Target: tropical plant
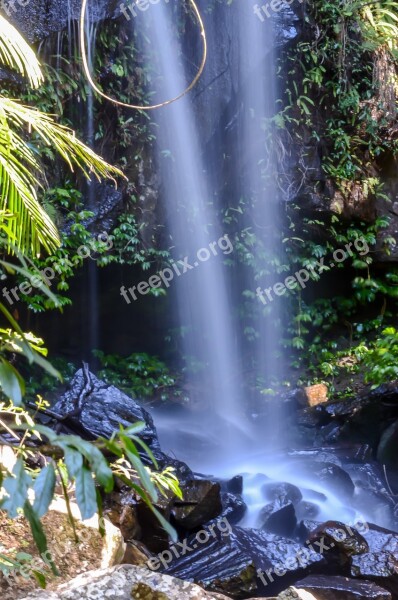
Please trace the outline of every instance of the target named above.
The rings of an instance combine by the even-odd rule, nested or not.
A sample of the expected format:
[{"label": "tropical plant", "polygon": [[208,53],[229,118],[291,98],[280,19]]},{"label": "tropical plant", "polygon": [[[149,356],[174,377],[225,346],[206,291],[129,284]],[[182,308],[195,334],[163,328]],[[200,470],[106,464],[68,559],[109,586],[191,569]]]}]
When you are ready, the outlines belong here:
[{"label": "tropical plant", "polygon": [[[101,500],[98,487],[109,493],[113,488],[115,476],[122,480],[153,510],[165,529],[175,538],[175,532],[154,506],[157,499],[157,488],[163,493],[165,489],[182,496],[174,474],[169,471],[154,475],[149,467],[144,466],[139,452],[146,454],[156,469],[157,464],[153,454],[138,436],[145,424],[137,423],[127,429],[116,432],[110,440],[102,439],[89,443],[77,436],[56,434],[51,429],[36,424],[37,411],[49,410],[40,397],[33,415],[23,407],[25,383],[15,365],[16,356],[22,355],[54,376],[59,374],[45,359],[46,351],[41,340],[30,333],[24,333],[4,305],[0,302],[0,311],[11,327],[0,329],[0,382],[3,398],[0,404],[0,441],[2,446],[9,446],[14,453],[15,463],[10,467],[0,462],[0,506],[11,518],[23,513],[30,524],[33,536],[42,555],[47,552],[47,543],[40,519],[47,511],[54,495],[57,476],[69,507],[68,483],[74,483],[76,497],[83,519],[92,516],[95,511],[101,511]],[[72,130],[56,123],[54,117],[0,95],[0,248],[4,254],[14,254],[13,261],[0,260],[0,265],[5,271],[20,274],[27,278],[31,277],[32,257],[39,255],[42,248],[50,252],[59,246],[60,239],[55,225],[39,202],[38,190],[44,186],[34,144],[44,144],[48,149],[48,154],[51,158],[54,150],[67,162],[72,171],[76,166],[89,178],[92,173],[98,178],[122,175],[121,171],[111,166],[76,138]],[[27,77],[31,86],[36,89],[43,81],[40,65],[32,51],[14,27],[0,16],[0,61]],[[29,462],[33,451],[45,457],[46,465],[41,471],[34,470]],[[41,277],[43,284],[41,289],[52,301],[56,301]],[[114,455],[113,463],[108,463],[103,452]],[[51,568],[56,574],[56,567],[51,560]],[[36,274],[40,279],[39,271],[34,269]]]},{"label": "tropical plant", "polygon": [[[20,249],[33,255],[39,255],[41,246],[50,251],[54,250],[60,243],[58,232],[53,222],[38,201],[38,189],[43,188],[44,184],[40,177],[40,166],[31,142],[41,143],[56,151],[67,163],[72,171],[74,167],[78,167],[88,179],[92,173],[98,178],[112,178],[123,175],[120,170],[108,164],[92,150],[79,140],[71,129],[58,124],[53,117],[34,108],[26,106],[15,100],[0,96],[0,191],[3,210],[7,209],[14,217],[10,224],[13,236],[9,248],[13,245]],[[38,88],[44,80],[39,62],[34,53],[18,32],[7,20],[0,16],[0,59],[5,64],[16,69],[28,79],[32,88]],[[32,139],[28,143],[27,134]]]}]

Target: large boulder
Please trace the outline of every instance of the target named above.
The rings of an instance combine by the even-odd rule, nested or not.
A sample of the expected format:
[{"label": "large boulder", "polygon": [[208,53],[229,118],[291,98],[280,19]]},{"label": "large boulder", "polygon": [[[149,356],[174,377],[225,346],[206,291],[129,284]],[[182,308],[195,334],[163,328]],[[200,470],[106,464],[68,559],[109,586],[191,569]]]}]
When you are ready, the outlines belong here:
[{"label": "large boulder", "polygon": [[195,585],[158,573],[152,572],[146,568],[129,565],[123,565],[111,569],[91,571],[77,577],[68,583],[61,586],[54,592],[46,592],[42,590],[25,597],[23,600],[124,600],[228,600],[225,596],[212,594]]},{"label": "large boulder", "polygon": [[294,586],[278,595],[278,600],[295,600],[299,599],[308,600],[391,600],[391,594],[386,590],[369,581],[360,581],[338,576],[327,576],[318,575],[314,576],[310,576],[294,584]]},{"label": "large boulder", "polygon": [[220,532],[215,527],[205,541],[199,541],[200,535],[192,536],[186,540],[185,552],[180,552],[177,558],[170,551],[167,557],[166,573],[188,581],[194,581],[211,591],[222,593],[237,599],[263,594],[269,596],[280,592],[293,582],[312,572],[316,572],[326,564],[321,555],[290,540],[260,531],[230,526],[228,531]]},{"label": "large boulder", "polygon": [[365,538],[354,528],[340,522],[334,521],[329,521],[319,525],[316,529],[311,532],[309,536],[309,540],[311,547],[323,554],[328,562],[332,564],[334,563],[342,567],[348,565],[351,557],[368,552],[369,546]]},{"label": "large boulder", "polygon": [[114,386],[100,380],[85,367],[78,370],[70,383],[69,388],[59,400],[52,407],[53,412],[63,417],[63,421],[76,426],[85,436],[94,439],[100,437],[110,438],[114,432],[119,430],[119,424],[126,428],[137,422],[145,422],[145,429],[139,434],[152,450],[160,450],[157,434],[151,415],[134,400]]},{"label": "large boulder", "polygon": [[201,479],[188,482],[184,485],[183,492],[183,498],[181,504],[176,503],[173,512],[174,518],[177,524],[188,530],[192,530],[219,516],[223,509],[220,490],[220,484],[210,481]]},{"label": "large boulder", "polygon": [[[119,430],[120,425],[126,428],[138,422],[144,422],[145,428],[137,435],[150,447],[158,462],[159,468],[173,467],[181,483],[193,479],[193,474],[186,464],[167,456],[161,451],[156,429],[151,415],[139,403],[117,388],[102,381],[89,371],[86,364],[84,368],[77,371],[69,385],[68,389],[52,407],[52,412],[59,416],[58,422],[66,432],[78,433],[87,439],[95,439],[101,437],[110,438],[114,432]],[[149,462],[148,456],[144,452],[142,456],[144,461]]]},{"label": "large boulder", "polygon": [[273,501],[262,508],[259,515],[259,524],[260,528],[273,533],[284,536],[291,536],[296,528],[297,520],[294,505],[288,500],[281,499]]}]

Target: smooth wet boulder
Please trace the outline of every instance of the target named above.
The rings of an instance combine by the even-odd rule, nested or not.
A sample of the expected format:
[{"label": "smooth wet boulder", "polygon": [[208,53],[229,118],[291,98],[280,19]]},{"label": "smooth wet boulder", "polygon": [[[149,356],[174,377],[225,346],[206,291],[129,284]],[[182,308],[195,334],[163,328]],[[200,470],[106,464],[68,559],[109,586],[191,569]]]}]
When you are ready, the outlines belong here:
[{"label": "smooth wet boulder", "polygon": [[186,540],[186,551],[175,558],[170,551],[170,559],[165,572],[176,577],[198,583],[208,590],[223,593],[235,599],[245,598],[255,595],[271,596],[280,592],[293,582],[312,572],[317,572],[326,563],[321,555],[290,540],[260,531],[232,526],[228,532],[222,534],[215,528],[207,541],[201,544],[196,536],[192,536]]},{"label": "smooth wet boulder", "polygon": [[119,430],[119,424],[126,428],[139,421],[145,423],[145,428],[139,435],[153,450],[160,450],[157,434],[151,415],[134,400],[114,386],[100,380],[86,368],[78,370],[69,385],[68,389],[58,401],[52,407],[53,412],[63,417],[65,421],[75,424],[87,437],[96,438],[101,437],[110,438],[114,432]]},{"label": "smooth wet boulder", "polygon": [[302,468],[303,472],[329,489],[338,497],[342,497],[346,500],[350,500],[354,496],[355,486],[349,474],[341,467],[335,464],[329,462],[325,463],[315,461],[313,462],[305,463]]},{"label": "smooth wet boulder", "polygon": [[301,598],[303,600],[391,600],[391,596],[390,592],[370,581],[361,581],[339,576],[330,576],[317,575],[308,577],[297,582],[291,587],[278,595],[278,600],[296,600]]},{"label": "smooth wet boulder", "polygon": [[280,501],[275,501],[270,503],[261,509],[258,519],[258,525],[260,529],[279,535],[288,537],[292,535],[297,525],[297,520],[294,505],[289,501],[284,500]]},{"label": "smooth wet boulder", "polygon": [[277,501],[282,503],[291,502],[293,505],[296,504],[302,500],[302,494],[299,488],[292,484],[284,482],[270,482],[263,485],[261,489],[263,495],[266,500]]},{"label": "smooth wet boulder", "polygon": [[344,567],[349,563],[351,557],[368,552],[369,546],[365,538],[356,530],[352,527],[343,523],[335,521],[328,521],[323,523],[310,533],[308,540],[311,547],[322,554],[329,563],[335,563]]},{"label": "smooth wet boulder", "polygon": [[183,489],[183,499],[174,506],[173,513],[175,522],[180,526],[188,530],[192,530],[219,516],[223,509],[221,498],[220,484],[212,481],[200,479],[190,481],[184,484]]},{"label": "smooth wet boulder", "polygon": [[353,556],[351,562],[351,576],[373,581],[387,589],[393,594],[393,598],[398,597],[398,557],[389,552],[371,552],[359,555]]}]

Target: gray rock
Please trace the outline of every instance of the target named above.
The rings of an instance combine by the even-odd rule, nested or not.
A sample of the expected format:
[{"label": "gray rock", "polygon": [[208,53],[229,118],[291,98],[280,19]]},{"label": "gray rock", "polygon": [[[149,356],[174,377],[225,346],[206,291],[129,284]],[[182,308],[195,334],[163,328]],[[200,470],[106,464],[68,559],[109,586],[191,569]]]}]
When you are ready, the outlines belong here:
[{"label": "gray rock", "polygon": [[111,569],[90,571],[77,577],[68,583],[60,586],[56,592],[46,592],[42,591],[36,592],[21,600],[119,600],[212,600],[228,600],[224,595],[214,595],[205,591],[199,586],[151,571],[146,568],[129,565],[122,565]]},{"label": "gray rock", "polygon": [[291,600],[299,598],[308,598],[308,596],[300,595],[301,590],[313,595],[316,600],[391,600],[391,594],[386,590],[369,581],[360,581],[338,576],[329,576],[317,575],[315,576],[310,576],[294,584],[294,586],[283,592],[278,596],[278,600]]}]

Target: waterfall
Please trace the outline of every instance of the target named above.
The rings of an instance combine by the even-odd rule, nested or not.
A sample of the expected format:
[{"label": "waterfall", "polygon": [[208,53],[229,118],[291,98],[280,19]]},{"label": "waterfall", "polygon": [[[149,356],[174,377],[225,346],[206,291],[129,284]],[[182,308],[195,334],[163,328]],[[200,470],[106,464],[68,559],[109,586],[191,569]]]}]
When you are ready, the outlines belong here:
[{"label": "waterfall", "polygon": [[[174,277],[169,289],[178,311],[179,323],[185,327],[180,339],[181,346],[184,357],[189,388],[193,395],[199,384],[198,401],[200,407],[187,426],[218,438],[217,458],[242,445],[248,433],[245,422],[241,375],[242,367],[239,351],[238,336],[234,326],[232,302],[223,262],[233,250],[233,244],[218,221],[218,208],[214,203],[214,192],[207,165],[202,153],[201,126],[196,120],[191,97],[186,96],[176,103],[158,110],[153,116],[157,125],[157,143],[159,154],[159,167],[162,175],[163,199],[167,207],[167,218],[174,263],[180,268],[181,276]],[[158,59],[161,77],[157,79],[157,102],[173,97],[186,88],[189,80],[177,31],[173,24],[177,21],[170,3],[161,2],[147,12],[152,50]],[[178,260],[186,257],[191,267],[185,272]],[[197,374],[191,372],[195,366]],[[134,27],[140,27],[135,20]]]},{"label": "waterfall", "polygon": [[[274,33],[271,19],[260,21],[253,12],[252,5],[238,1],[234,7],[237,12],[238,66],[236,79],[237,103],[240,108],[239,130],[237,138],[239,166],[235,185],[247,205],[246,225],[254,235],[252,251],[255,258],[255,269],[249,273],[245,283],[251,290],[268,288],[278,282],[278,265],[281,254],[281,233],[280,205],[278,196],[275,148],[273,143],[271,121],[276,111],[276,62],[274,54]],[[262,442],[271,450],[284,445],[287,436],[283,434],[284,420],[280,398],[276,395],[285,370],[280,350],[280,344],[282,336],[281,319],[283,298],[267,297],[263,291],[254,298],[253,314],[257,316],[254,326],[258,336],[253,344],[253,363],[261,383],[268,392],[267,421],[261,423]]]}]

